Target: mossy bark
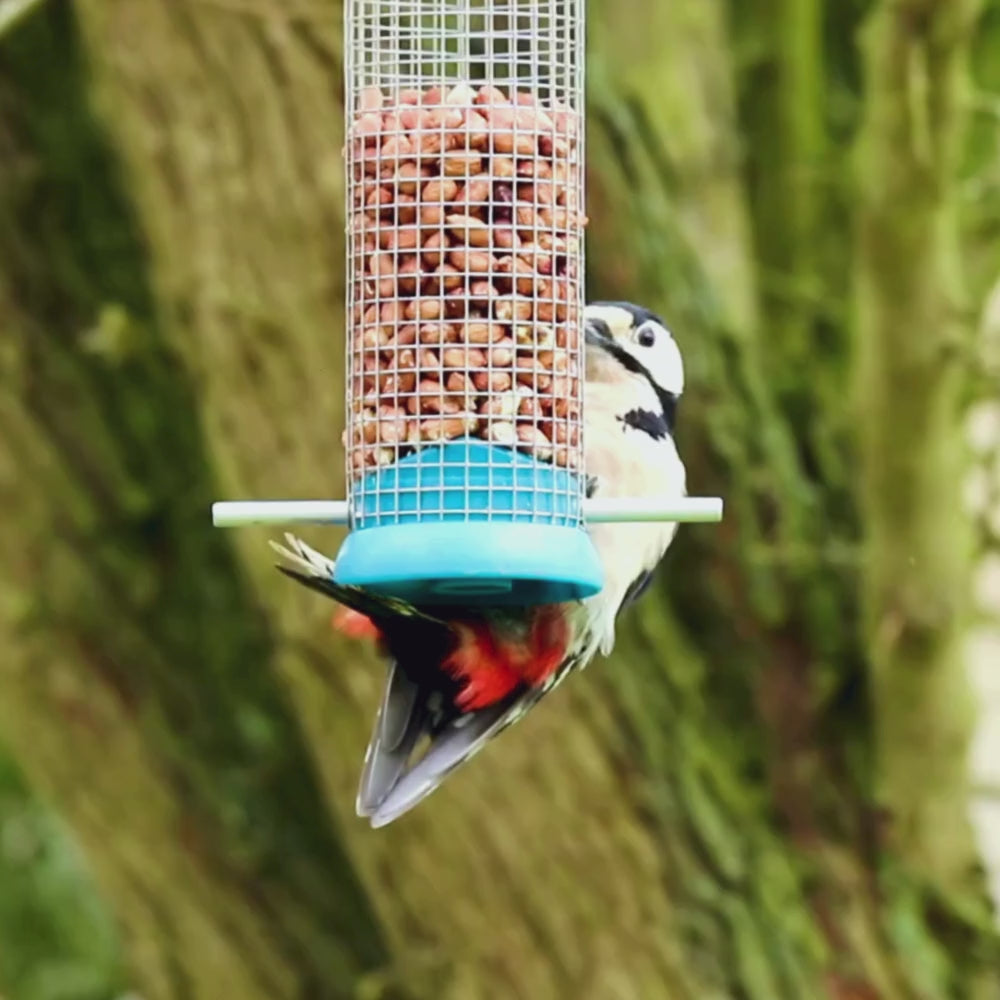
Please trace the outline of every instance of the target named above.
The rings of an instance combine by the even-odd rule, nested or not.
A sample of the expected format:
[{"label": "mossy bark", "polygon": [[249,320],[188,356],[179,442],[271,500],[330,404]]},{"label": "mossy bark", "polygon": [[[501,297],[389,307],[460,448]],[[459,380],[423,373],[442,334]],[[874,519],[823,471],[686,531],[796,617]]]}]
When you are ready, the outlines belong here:
[{"label": "mossy bark", "polygon": [[[850,324],[841,316],[824,373],[823,420],[800,421],[801,398],[773,375],[800,364],[820,320],[762,293],[764,267],[798,286],[823,268],[783,254],[768,222],[781,214],[778,188],[759,206],[746,192],[768,181],[742,147],[757,79],[739,72],[725,4],[591,3],[590,293],[639,300],[663,311],[683,345],[691,379],[682,439],[694,491],[727,497],[725,524],[684,530],[660,588],[622,624],[619,653],[564,687],[405,820],[375,834],[351,815],[355,783],[382,677],[375,663],[329,636],[326,606],[274,575],[261,529],[222,535],[207,527],[212,497],[337,495],[342,488],[342,212],[339,5],[191,3],[186,0],[79,0],[78,10],[99,119],[123,155],[120,177],[85,106],[65,6],[56,1],[10,39],[0,119],[14,155],[0,159],[5,348],[0,487],[9,499],[0,552],[13,577],[0,590],[0,629],[9,652],[0,671],[0,726],[30,775],[72,822],[127,935],[132,969],[148,996],[375,996],[384,987],[430,998],[554,997],[989,997],[995,944],[973,886],[926,880],[913,845],[932,845],[936,872],[966,873],[971,847],[912,786],[890,804],[928,824],[917,839],[881,832],[878,789],[900,788],[893,762],[917,751],[913,729],[879,678],[904,686],[908,667],[877,646],[872,701],[858,587],[878,620],[883,565],[857,556],[862,522],[872,551],[897,543],[873,480],[858,507],[845,426],[860,422],[872,449],[882,411],[847,409]],[[781,101],[782,163],[792,174],[821,148],[809,122],[817,88],[806,80],[799,108],[781,87],[757,93],[764,108]],[[892,300],[862,230],[858,254],[861,361],[894,331],[865,304]],[[794,32],[767,40],[794,81],[811,75],[821,22],[805,2]],[[808,186],[786,226],[800,248],[831,207]],[[955,257],[949,230],[933,226],[922,238],[949,263],[921,272],[944,298]],[[919,551],[960,592],[968,562],[926,545]],[[891,116],[902,98],[871,65],[865,99]],[[948,618],[923,676],[955,677]],[[951,710],[906,687],[929,723],[953,733]],[[941,444],[958,431],[946,391],[932,415]],[[962,763],[953,752],[934,760],[938,782],[961,781]],[[339,536],[314,530],[308,540],[333,553]],[[912,29],[930,39],[933,17]]]},{"label": "mossy bark", "polygon": [[865,37],[866,65],[871,86],[858,161],[858,365],[857,402],[865,465],[863,498],[866,530],[865,614],[872,664],[872,692],[878,718],[878,794],[893,818],[891,843],[901,858],[942,892],[966,891],[973,855],[966,816],[967,784],[962,778],[972,717],[960,645],[965,629],[972,526],[963,509],[961,485],[966,456],[957,432],[968,380],[973,328],[964,298],[956,180],[967,94],[965,55],[980,3],[967,0],[942,6],[914,3],[891,4],[870,20]]}]

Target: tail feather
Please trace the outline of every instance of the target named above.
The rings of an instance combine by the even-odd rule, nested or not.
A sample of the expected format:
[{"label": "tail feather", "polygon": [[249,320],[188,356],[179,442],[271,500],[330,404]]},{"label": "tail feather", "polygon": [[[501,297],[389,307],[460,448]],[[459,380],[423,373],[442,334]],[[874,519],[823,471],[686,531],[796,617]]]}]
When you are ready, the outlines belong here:
[{"label": "tail feather", "polygon": [[[356,800],[356,812],[374,827],[386,826],[410,810],[439,787],[446,778],[524,714],[569,671],[576,657],[565,657],[565,636],[541,635],[542,652],[551,653],[557,647],[561,666],[536,679],[517,676],[507,685],[503,669],[504,657],[468,639],[456,625],[453,609],[442,609],[439,619],[403,601],[334,583],[335,563],[290,534],[286,535],[287,547],[271,542],[273,548],[291,565],[277,567],[283,574],[366,618],[381,631],[391,663],[366,753]],[[478,707],[477,689],[467,693],[463,706],[461,694],[480,673],[479,684],[506,682],[491,696],[499,699]],[[475,661],[455,672],[455,644],[467,641]],[[493,672],[484,670],[485,660],[492,660]],[[428,746],[421,756],[420,744],[426,739]]]},{"label": "tail feather", "polygon": [[427,717],[425,696],[419,685],[410,680],[393,662],[389,669],[383,698],[376,716],[370,741],[366,751],[356,802],[356,811],[359,816],[371,817],[399,781],[424,731]]},{"label": "tail feather", "polygon": [[371,812],[367,814],[373,827],[378,828],[387,825],[410,810],[439,787],[450,774],[482,749],[504,725],[514,698],[486,709],[456,718],[442,731],[436,734],[426,754],[399,774]]}]

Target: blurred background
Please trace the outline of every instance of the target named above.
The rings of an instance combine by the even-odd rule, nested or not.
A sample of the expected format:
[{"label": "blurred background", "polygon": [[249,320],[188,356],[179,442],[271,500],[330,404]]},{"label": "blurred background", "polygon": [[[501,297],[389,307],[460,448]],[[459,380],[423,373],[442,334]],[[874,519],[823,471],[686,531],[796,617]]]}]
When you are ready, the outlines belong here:
[{"label": "blurred background", "polygon": [[[618,651],[567,684],[403,821],[375,833],[353,815],[353,797],[383,668],[331,634],[328,605],[274,573],[265,529],[212,530],[213,498],[342,496],[343,344],[342,7],[336,0],[0,0],[0,996],[5,1000],[264,998],[617,1000],[987,998],[1000,997],[1000,1],[988,0],[590,0],[588,78],[588,296],[639,301],[666,316],[685,354],[689,383],[679,431],[693,493],[726,497],[724,523],[683,528],[654,589],[621,625]],[[303,537],[332,555],[341,536],[315,529]]]}]

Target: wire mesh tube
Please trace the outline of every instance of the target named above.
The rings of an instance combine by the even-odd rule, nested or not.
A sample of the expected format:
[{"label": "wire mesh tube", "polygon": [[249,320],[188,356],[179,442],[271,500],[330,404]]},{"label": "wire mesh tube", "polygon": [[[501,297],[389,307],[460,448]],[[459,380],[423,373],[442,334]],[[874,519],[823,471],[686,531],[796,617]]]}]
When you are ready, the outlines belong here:
[{"label": "wire mesh tube", "polygon": [[[353,529],[364,538],[363,582],[389,574],[396,592],[407,577],[455,576],[444,590],[490,593],[518,589],[518,577],[533,576],[541,598],[548,583],[579,594],[599,589],[599,567],[582,527],[582,329],[584,256],[583,0],[545,0],[530,3],[457,0],[348,0],[345,17],[348,209],[347,428],[344,434]],[[474,547],[474,555],[442,555],[432,567],[397,556],[392,567],[375,565],[379,541],[364,530],[419,525],[424,531],[379,535],[397,546]],[[339,561],[353,573],[357,551],[346,545]],[[474,535],[454,526],[477,524]]]}]

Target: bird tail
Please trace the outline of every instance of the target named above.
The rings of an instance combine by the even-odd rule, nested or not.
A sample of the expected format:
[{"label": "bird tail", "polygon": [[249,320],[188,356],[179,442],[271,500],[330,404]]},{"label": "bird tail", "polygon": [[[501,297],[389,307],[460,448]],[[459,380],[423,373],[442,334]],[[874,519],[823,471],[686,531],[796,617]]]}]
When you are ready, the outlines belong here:
[{"label": "bird tail", "polygon": [[285,536],[285,546],[272,541],[271,546],[288,565],[276,565],[282,573],[306,587],[339,603],[343,607],[336,617],[340,631],[360,637],[368,636],[373,625],[389,662],[385,686],[366,752],[356,799],[356,812],[377,827],[385,825],[409,810],[434,790],[453,769],[477,752],[494,731],[514,699],[508,697],[484,710],[462,714],[441,707],[443,693],[450,702],[462,685],[442,672],[440,665],[457,639],[451,625],[401,600],[334,583],[334,562],[289,533]]}]

